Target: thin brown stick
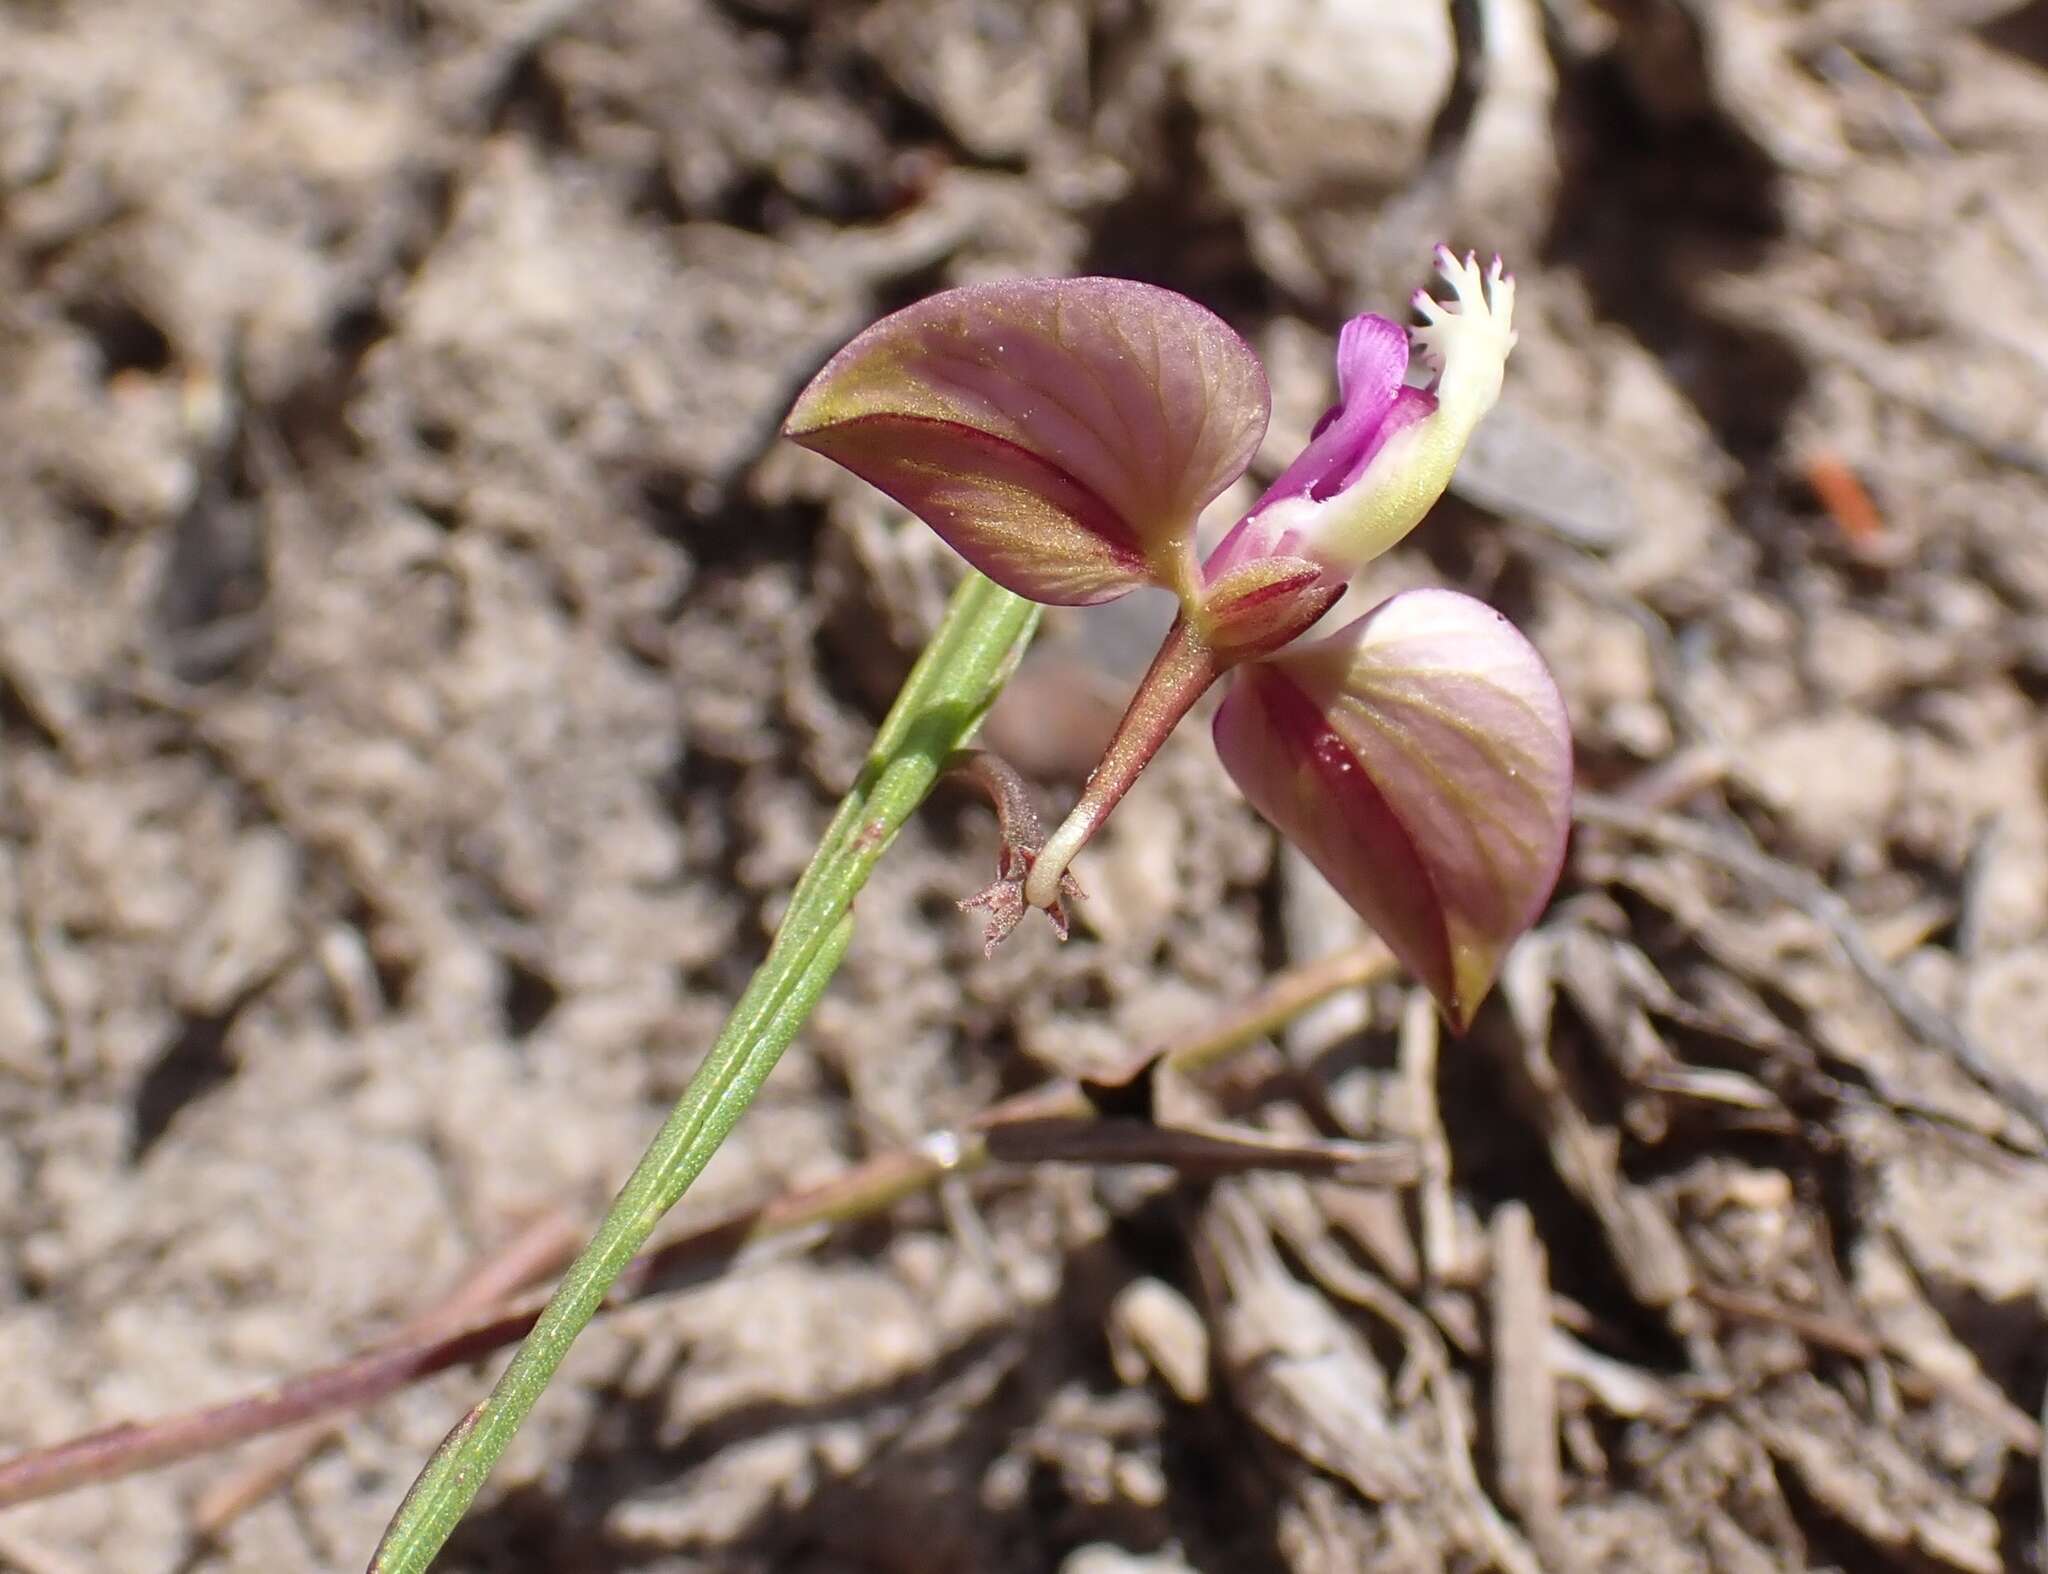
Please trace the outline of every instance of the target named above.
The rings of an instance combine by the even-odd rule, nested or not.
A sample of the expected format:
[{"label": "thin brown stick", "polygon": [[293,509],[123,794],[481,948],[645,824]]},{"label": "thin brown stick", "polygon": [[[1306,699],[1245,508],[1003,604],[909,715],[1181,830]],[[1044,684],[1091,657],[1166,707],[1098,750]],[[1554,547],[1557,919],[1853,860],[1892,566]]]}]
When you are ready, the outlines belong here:
[{"label": "thin brown stick", "polygon": [[1004,1121],[986,1129],[985,1140],[991,1158],[1004,1162],[1150,1163],[1170,1167],[1185,1175],[1205,1176],[1269,1170],[1303,1173],[1364,1185],[1397,1186],[1413,1183],[1419,1168],[1414,1146],[1406,1143],[1368,1143],[1318,1138],[1296,1140],[1241,1128],[1169,1126],[1129,1118],[1049,1119]]},{"label": "thin brown stick", "polygon": [[1346,989],[1374,983],[1394,975],[1399,967],[1389,950],[1374,938],[1280,972],[1266,987],[1206,1033],[1197,1036],[1163,1056],[1163,1063],[1177,1074],[1195,1078],[1251,1043],[1270,1035],[1311,1006]]},{"label": "thin brown stick", "polygon": [[[547,1303],[538,1295],[507,1303],[461,1328],[392,1341],[242,1399],[145,1423],[120,1425],[0,1461],[0,1509],[168,1465],[324,1417],[361,1408],[439,1372],[475,1361],[524,1337]],[[1062,1079],[999,1102],[956,1129],[934,1133],[912,1147],[880,1155],[821,1185],[799,1189],[714,1221],[640,1257],[621,1275],[605,1311],[716,1279],[761,1246],[791,1239],[806,1243],[836,1224],[869,1217],[949,1176],[970,1173],[992,1162],[987,1133],[1003,1124],[1091,1117],[1095,1107],[1077,1083]],[[1209,1067],[1331,994],[1384,975],[1393,966],[1383,947],[1373,941],[1277,976],[1268,987],[1162,1058],[1176,1069]],[[1131,1162],[1134,1155],[1112,1148],[1093,1157],[1099,1163]],[[1163,1057],[1148,1051],[1132,1063],[1141,1071]],[[1157,1163],[1155,1151],[1134,1156]]]},{"label": "thin brown stick", "polygon": [[1435,1007],[1425,990],[1411,989],[1404,1006],[1398,1036],[1398,1051],[1401,1080],[1406,1098],[1404,1120],[1420,1154],[1421,1177],[1418,1206],[1423,1262],[1427,1278],[1437,1286],[1467,1282],[1472,1263],[1460,1259],[1460,1239],[1451,1184],[1451,1153],[1436,1094],[1441,1031]]},{"label": "thin brown stick", "polygon": [[1875,1335],[1843,1317],[1728,1288],[1702,1284],[1694,1288],[1699,1299],[1711,1309],[1727,1317],[1747,1322],[1767,1323],[1787,1329],[1812,1344],[1867,1362],[1884,1358],[1885,1346]]},{"label": "thin brown stick", "polygon": [[[488,1313],[501,1302],[560,1271],[572,1258],[581,1239],[575,1222],[565,1210],[553,1209],[536,1219],[480,1261],[433,1306],[404,1323],[393,1338],[395,1343],[453,1333]],[[288,1481],[315,1452],[335,1435],[345,1416],[337,1413],[282,1438],[244,1468],[216,1483],[199,1497],[191,1513],[195,1533],[213,1539],[243,1513]]]},{"label": "thin brown stick", "polygon": [[480,1357],[524,1335],[536,1321],[543,1303],[537,1301],[514,1307],[451,1336],[376,1348],[247,1398],[146,1423],[119,1425],[0,1463],[0,1509],[170,1464],[339,1411],[361,1407],[421,1378]]}]

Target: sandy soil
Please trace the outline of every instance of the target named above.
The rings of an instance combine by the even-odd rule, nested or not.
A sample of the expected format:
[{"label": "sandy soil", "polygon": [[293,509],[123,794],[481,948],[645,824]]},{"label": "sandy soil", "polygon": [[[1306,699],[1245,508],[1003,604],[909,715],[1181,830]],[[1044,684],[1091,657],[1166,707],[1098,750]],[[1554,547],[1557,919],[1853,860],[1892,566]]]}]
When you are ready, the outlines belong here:
[{"label": "sandy soil", "polygon": [[[1511,257],[1526,314],[1507,395],[1444,508],[1374,582],[1459,584],[1517,615],[1565,683],[1592,805],[1553,912],[1468,1040],[1439,1046],[1395,980],[1311,1015],[1266,1053],[1240,1119],[1276,1131],[1418,1142],[1426,1180],[1400,1194],[1271,1175],[1198,1185],[1157,1170],[1013,1166],[594,1329],[444,1562],[450,1570],[1711,1571],[2038,1569],[2048,1312],[2048,536],[2048,6],[1997,0],[481,0],[16,0],[0,30],[0,1450],[239,1395],[382,1335],[547,1206],[593,1221],[721,1020],[955,571],[929,535],[773,432],[801,381],[874,314],[950,282],[1020,273],[1111,271],[1174,285],[1230,316],[1267,356],[1277,397],[1267,476],[1323,406],[1334,326],[1406,299],[1439,237]],[[1086,859],[1087,927],[1063,950],[1035,925],[990,962],[951,900],[987,879],[986,814],[942,795],[881,867],[841,980],[684,1211],[694,1219],[824,1178],[1033,1084],[1193,1030],[1277,971],[1354,939],[1354,922],[1245,810],[1191,727]],[[0,1566],[149,1573],[359,1568],[417,1465],[486,1379],[468,1367],[378,1405],[212,1541],[194,1536],[191,1505],[240,1461],[208,1459],[0,1514]],[[1070,793],[1158,609],[1057,617],[992,727],[1057,801]]]}]

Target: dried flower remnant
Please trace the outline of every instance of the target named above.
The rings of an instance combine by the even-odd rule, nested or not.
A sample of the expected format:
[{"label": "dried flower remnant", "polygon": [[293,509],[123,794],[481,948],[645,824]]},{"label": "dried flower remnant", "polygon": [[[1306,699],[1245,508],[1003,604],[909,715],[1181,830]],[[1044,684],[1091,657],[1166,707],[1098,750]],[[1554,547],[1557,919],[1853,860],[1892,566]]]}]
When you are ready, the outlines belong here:
[{"label": "dried flower remnant", "polygon": [[786,434],[850,468],[924,519],[975,566],[1015,593],[1050,604],[1099,604],[1146,584],[1172,591],[1181,611],[1074,810],[1043,845],[1006,840],[996,884],[966,903],[989,911],[993,944],[1032,906],[1064,928],[1071,862],[1199,697],[1228,674],[1232,685],[1214,725],[1221,758],[1253,805],[1297,844],[1432,991],[1455,1026],[1465,1026],[1490,987],[1505,947],[1534,920],[1556,882],[1568,828],[1571,763],[1568,717],[1542,658],[1502,616],[1469,597],[1438,589],[1397,594],[1333,637],[1299,644],[1364,566],[1406,536],[1442,494],[1473,429],[1497,399],[1514,334],[1512,277],[1437,249],[1448,302],[1418,291],[1413,340],[1432,376],[1425,387],[1407,382],[1411,331],[1369,313],[1346,324],[1336,350],[1338,397],[1303,450],[1205,559],[1197,561],[1197,516],[1251,463],[1271,413],[1267,382],[1254,354],[1219,318],[1174,292],[1116,279],[1039,280],[956,288],[882,319],[833,358],[796,401]]}]

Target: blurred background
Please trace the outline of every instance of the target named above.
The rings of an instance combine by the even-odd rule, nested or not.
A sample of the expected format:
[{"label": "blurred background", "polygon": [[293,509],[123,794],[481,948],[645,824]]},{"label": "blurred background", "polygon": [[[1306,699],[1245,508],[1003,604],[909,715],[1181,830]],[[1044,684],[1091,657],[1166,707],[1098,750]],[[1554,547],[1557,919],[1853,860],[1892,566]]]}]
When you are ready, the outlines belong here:
[{"label": "blurred background", "polygon": [[[2048,5],[2004,0],[13,0],[0,10],[0,1446],[9,1451],[258,1389],[389,1332],[537,1216],[592,1223],[720,1023],[958,569],[881,497],[774,437],[792,395],[835,347],[884,310],[967,279],[1102,271],[1172,285],[1226,315],[1261,351],[1276,395],[1263,484],[1330,400],[1332,333],[1354,311],[1400,312],[1438,240],[1506,255],[1520,280],[1520,348],[1452,496],[1370,585],[1456,584],[1515,615],[1559,671],[1592,803],[1552,913],[1469,1038],[1439,1045],[1394,978],[1320,1008],[1250,1058],[1233,1117],[1277,1134],[1404,1140],[1424,1156],[1417,1188],[1055,1164],[1005,1167],[593,1328],[445,1561],[449,1570],[1506,1571],[1982,1571],[2044,1567],[2039,1413],[2048,1379],[2048,728]],[[990,962],[953,901],[990,877],[987,811],[942,793],[880,866],[840,981],[682,1213],[695,1220],[831,1177],[1030,1086],[1193,1033],[1273,975],[1357,941],[1356,920],[1245,809],[1190,726],[1082,859],[1083,929],[1065,949],[1033,924]],[[201,1512],[248,1458],[224,1455],[0,1514],[0,1564],[28,1573],[360,1569],[402,1489],[484,1380],[469,1367],[379,1404],[229,1515]],[[1156,607],[1053,617],[990,734],[1064,804],[1148,652]]]}]

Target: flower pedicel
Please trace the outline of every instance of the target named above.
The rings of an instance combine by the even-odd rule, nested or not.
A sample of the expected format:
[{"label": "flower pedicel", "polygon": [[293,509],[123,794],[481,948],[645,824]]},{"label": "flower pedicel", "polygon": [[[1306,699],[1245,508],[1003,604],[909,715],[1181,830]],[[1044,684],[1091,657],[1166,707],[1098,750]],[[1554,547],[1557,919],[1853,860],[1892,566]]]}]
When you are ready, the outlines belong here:
[{"label": "flower pedicel", "polygon": [[839,352],[800,395],[784,429],[796,441],[836,460],[917,514],[983,573],[1021,596],[1052,605],[1095,605],[1149,584],[1174,593],[1180,613],[1074,809],[1043,846],[1006,846],[999,882],[969,902],[989,909],[991,944],[1036,906],[1064,930],[1070,863],[1203,691],[1230,676],[1213,731],[1221,759],[1251,803],[1304,851],[1463,1029],[1490,988],[1505,947],[1534,921],[1555,885],[1568,833],[1572,746],[1564,705],[1539,655],[1499,612],[1455,591],[1419,590],[1394,596],[1327,639],[1301,641],[1363,566],[1398,542],[1442,495],[1473,428],[1497,399],[1513,335],[1513,279],[1437,249],[1449,303],[1417,292],[1414,340],[1433,376],[1425,388],[1407,384],[1410,331],[1376,314],[1352,318],[1338,339],[1338,398],[1304,449],[1204,561],[1195,554],[1197,517],[1252,461],[1271,413],[1266,376],[1249,347],[1214,314],[1170,290],[1104,277],[983,284],[947,291],[882,319]]}]

